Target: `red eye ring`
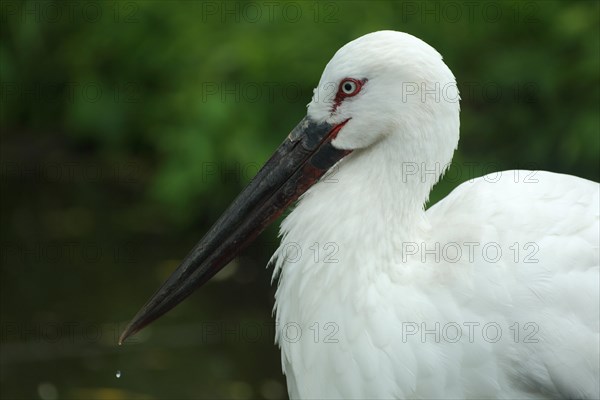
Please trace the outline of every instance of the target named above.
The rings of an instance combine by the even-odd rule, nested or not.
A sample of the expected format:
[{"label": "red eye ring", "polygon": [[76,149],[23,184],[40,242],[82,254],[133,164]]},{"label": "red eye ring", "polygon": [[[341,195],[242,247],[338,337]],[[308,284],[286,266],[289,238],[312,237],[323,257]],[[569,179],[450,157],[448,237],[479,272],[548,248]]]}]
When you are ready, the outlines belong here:
[{"label": "red eye ring", "polygon": [[361,90],[363,86],[367,81],[366,78],[361,80],[353,78],[345,78],[340,81],[337,93],[335,98],[333,107],[332,112],[334,112],[345,98],[354,96],[358,94]]},{"label": "red eye ring", "polygon": [[354,96],[359,93],[362,87],[363,83],[362,81],[352,78],[346,78],[341,81],[339,86],[338,93],[344,97],[349,97]]}]

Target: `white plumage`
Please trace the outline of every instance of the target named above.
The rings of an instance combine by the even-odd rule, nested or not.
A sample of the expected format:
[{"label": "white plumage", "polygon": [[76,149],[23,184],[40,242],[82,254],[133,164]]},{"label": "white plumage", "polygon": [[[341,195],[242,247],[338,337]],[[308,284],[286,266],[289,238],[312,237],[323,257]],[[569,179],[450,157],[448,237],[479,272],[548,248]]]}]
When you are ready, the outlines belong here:
[{"label": "white plumage", "polygon": [[[277,338],[291,398],[397,399],[402,398],[599,398],[599,184],[579,178],[546,172],[506,171],[461,184],[446,198],[424,212],[430,190],[451,160],[459,138],[459,102],[454,76],[433,48],[406,33],[383,31],[366,35],[342,47],[327,65],[307,113],[312,120],[337,124],[350,118],[333,143],[338,148],[354,150],[330,174],[307,191],[281,226],[282,244],[274,256],[279,282],[276,298]],[[361,93],[334,108],[336,86],[346,77],[368,80]]]}]

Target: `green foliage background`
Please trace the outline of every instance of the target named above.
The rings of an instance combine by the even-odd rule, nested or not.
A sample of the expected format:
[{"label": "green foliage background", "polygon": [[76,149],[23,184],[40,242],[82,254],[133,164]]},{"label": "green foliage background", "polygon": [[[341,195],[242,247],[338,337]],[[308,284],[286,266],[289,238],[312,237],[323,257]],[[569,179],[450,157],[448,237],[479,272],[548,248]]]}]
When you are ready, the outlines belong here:
[{"label": "green foliage background", "polygon": [[[271,271],[263,269],[276,244],[276,227],[271,228],[223,273],[128,346],[115,348],[115,335],[198,239],[302,116],[325,64],[341,45],[367,32],[384,29],[402,30],[424,39],[441,53],[457,78],[462,95],[461,143],[455,158],[458,167],[474,162],[476,175],[502,169],[527,168],[563,172],[599,181],[600,11],[599,2],[447,2],[425,1],[227,2],[174,1],[2,2],[0,31],[1,127],[1,239],[2,245],[0,391],[2,398],[285,398],[285,383],[280,373],[278,350],[273,344]],[[431,195],[434,202],[470,176],[463,168],[456,179],[444,180]]]}]

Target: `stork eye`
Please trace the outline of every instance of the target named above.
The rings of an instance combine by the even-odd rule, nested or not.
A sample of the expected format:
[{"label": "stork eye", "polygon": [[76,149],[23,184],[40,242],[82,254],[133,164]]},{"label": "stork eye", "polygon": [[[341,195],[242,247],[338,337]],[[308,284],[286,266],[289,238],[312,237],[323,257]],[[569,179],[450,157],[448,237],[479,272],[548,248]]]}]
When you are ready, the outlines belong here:
[{"label": "stork eye", "polygon": [[331,111],[332,113],[335,112],[345,98],[354,96],[358,94],[361,90],[363,86],[367,81],[367,78],[359,80],[352,78],[344,78],[340,83],[334,101]]},{"label": "stork eye", "polygon": [[362,85],[361,86],[361,82],[353,79],[348,78],[343,80],[340,84],[340,91],[346,96],[353,96],[357,94],[360,90]]},{"label": "stork eye", "polygon": [[348,94],[352,94],[356,89],[356,85],[355,83],[350,81],[347,81],[343,84],[342,88],[344,93]]}]

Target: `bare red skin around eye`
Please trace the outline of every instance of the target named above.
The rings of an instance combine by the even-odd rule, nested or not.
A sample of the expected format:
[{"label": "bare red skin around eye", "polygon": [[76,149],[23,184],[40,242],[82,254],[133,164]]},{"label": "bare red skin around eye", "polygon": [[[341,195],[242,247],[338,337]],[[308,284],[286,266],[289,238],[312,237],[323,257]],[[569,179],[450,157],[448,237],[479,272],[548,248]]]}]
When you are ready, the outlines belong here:
[{"label": "bare red skin around eye", "polygon": [[[336,110],[344,99],[348,97],[352,97],[358,94],[361,90],[363,86],[367,81],[367,78],[360,80],[352,78],[344,78],[340,83],[336,96],[334,100],[334,104],[332,109],[332,113],[336,111]],[[349,94],[343,92],[342,87],[348,81],[355,83],[356,87],[355,91]]]}]

